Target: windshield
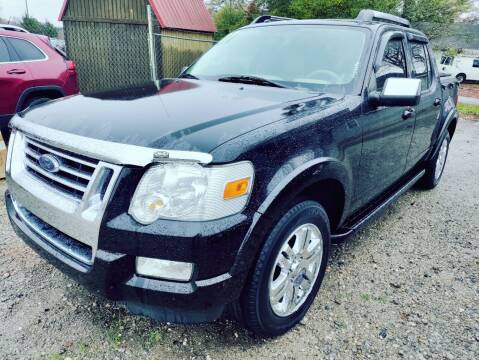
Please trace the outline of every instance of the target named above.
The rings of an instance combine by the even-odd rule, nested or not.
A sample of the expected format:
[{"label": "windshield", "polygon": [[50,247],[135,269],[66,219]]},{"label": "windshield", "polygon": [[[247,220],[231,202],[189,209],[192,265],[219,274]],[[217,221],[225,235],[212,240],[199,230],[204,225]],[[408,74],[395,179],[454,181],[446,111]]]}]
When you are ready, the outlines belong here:
[{"label": "windshield", "polygon": [[201,79],[217,80],[230,76],[252,76],[262,78],[290,88],[306,89],[312,91],[348,94],[359,91],[368,35],[367,29],[343,26],[305,25],[282,25],[246,28],[235,32],[226,37],[203,56],[188,70],[188,74]]}]

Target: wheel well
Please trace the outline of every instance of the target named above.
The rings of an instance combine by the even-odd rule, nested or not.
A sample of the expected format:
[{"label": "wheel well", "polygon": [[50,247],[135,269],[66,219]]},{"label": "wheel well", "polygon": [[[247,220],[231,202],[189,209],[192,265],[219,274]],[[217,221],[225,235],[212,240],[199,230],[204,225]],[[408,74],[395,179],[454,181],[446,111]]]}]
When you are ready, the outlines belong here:
[{"label": "wheel well", "polygon": [[450,135],[451,140],[452,139],[454,135],[456,129],[457,123],[457,119],[453,119],[449,125],[448,127],[448,131]]},{"label": "wheel well", "polygon": [[457,77],[462,75],[464,78],[465,79],[467,79],[467,77],[465,73],[459,73],[455,76]]},{"label": "wheel well", "polygon": [[330,222],[331,230],[333,230],[337,228],[342,217],[344,208],[345,198],[345,193],[342,185],[339,181],[332,179],[325,180],[321,180],[309,186],[302,191],[299,196],[304,197],[319,202],[324,208],[328,216]]},{"label": "wheel well", "polygon": [[274,218],[274,214],[280,211],[284,211],[286,206],[289,207],[294,206],[298,201],[307,200],[311,200],[316,201],[323,206],[329,219],[332,232],[337,228],[341,220],[343,214],[345,203],[345,192],[343,186],[338,180],[332,179],[323,179],[315,181],[306,182],[297,178],[290,183],[273,202],[269,207],[267,213]]},{"label": "wheel well", "polygon": [[56,99],[64,96],[60,91],[53,89],[47,89],[43,90],[36,90],[29,93],[23,100],[19,105],[19,109],[22,110],[24,109],[25,105],[29,103],[33,98],[43,98]]}]

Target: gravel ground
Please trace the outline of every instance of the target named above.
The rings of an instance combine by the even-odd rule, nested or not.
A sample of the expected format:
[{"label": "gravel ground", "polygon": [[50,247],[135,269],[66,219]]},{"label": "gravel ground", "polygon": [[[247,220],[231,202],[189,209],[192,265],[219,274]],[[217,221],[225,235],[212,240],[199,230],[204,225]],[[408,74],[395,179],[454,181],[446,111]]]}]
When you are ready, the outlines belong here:
[{"label": "gravel ground", "polygon": [[[147,319],[131,316],[120,306],[93,296],[41,259],[15,236],[7,221],[4,207],[0,206],[0,358],[88,359],[92,358],[119,359],[142,358],[160,359],[181,358],[216,359],[276,358],[293,359],[313,358],[342,359],[346,358],[465,359],[479,359],[479,123],[463,121],[459,124],[442,184],[433,192],[410,191],[388,210],[384,216],[345,243],[335,247],[323,287],[303,323],[283,337],[267,340],[255,338],[231,321],[224,319],[212,324],[185,326],[155,323]],[[0,181],[0,191],[5,191],[5,183]]]}]

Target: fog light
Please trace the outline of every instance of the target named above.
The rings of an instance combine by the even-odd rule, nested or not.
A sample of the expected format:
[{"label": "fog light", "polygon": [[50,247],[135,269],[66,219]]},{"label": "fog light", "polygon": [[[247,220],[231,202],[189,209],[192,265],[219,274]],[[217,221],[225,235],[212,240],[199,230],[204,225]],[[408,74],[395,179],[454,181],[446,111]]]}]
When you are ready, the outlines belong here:
[{"label": "fog light", "polygon": [[191,280],[193,272],[193,264],[189,263],[179,262],[157,259],[142,257],[136,257],[136,272],[138,275],[163,279],[177,281],[187,281]]}]

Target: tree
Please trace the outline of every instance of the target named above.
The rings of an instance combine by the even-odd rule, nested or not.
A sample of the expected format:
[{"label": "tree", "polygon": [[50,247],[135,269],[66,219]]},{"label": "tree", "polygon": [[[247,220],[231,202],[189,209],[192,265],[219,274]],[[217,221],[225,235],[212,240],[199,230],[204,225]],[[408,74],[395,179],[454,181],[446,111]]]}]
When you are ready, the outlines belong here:
[{"label": "tree", "polygon": [[35,18],[25,15],[22,19],[20,26],[24,28],[32,33],[39,34],[54,38],[58,36],[58,30],[53,24],[48,21],[42,23]]},{"label": "tree", "polygon": [[402,16],[409,20],[427,34],[432,39],[443,36],[448,33],[452,24],[458,20],[460,15],[468,10],[471,5],[470,0],[404,0],[402,12]]},{"label": "tree", "polygon": [[257,0],[258,6],[263,9],[267,10],[268,13],[273,15],[280,16],[290,16],[291,12],[290,10],[291,0]]},{"label": "tree", "polygon": [[[270,12],[276,15],[297,18],[355,18],[361,9],[372,9],[402,16],[406,18],[426,33],[429,37],[433,39],[450,32],[450,26],[459,19],[460,15],[467,11],[471,4],[471,0],[258,0],[259,3],[269,8]],[[477,17],[472,17],[469,22],[477,21]]]},{"label": "tree", "polygon": [[56,38],[58,35],[58,30],[53,24],[48,21],[46,21],[42,26],[42,34],[47,36],[51,38]]},{"label": "tree", "polygon": [[41,23],[35,18],[24,15],[21,22],[20,26],[32,33],[38,34],[42,34],[43,27]]},{"label": "tree", "polygon": [[242,7],[235,5],[231,5],[227,4],[222,7],[214,16],[214,20],[217,28],[216,39],[221,39],[222,38],[231,32],[239,28],[248,24],[248,17],[246,11]]}]

